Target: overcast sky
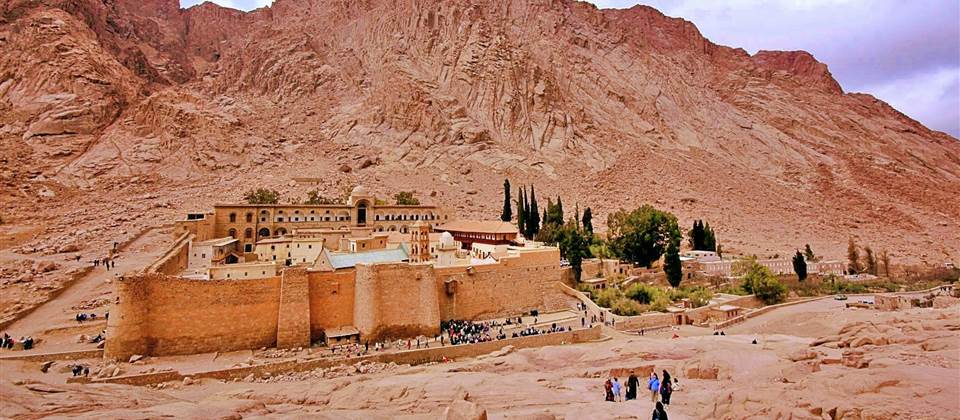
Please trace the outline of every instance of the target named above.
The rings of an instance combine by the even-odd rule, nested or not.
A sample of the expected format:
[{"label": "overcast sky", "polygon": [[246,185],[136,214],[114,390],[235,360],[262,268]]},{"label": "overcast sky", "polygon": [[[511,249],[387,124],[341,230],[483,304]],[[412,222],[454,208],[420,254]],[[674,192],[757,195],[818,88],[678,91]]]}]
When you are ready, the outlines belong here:
[{"label": "overcast sky", "polygon": [[[591,0],[600,8],[626,8],[638,3],[649,4],[669,16],[680,17],[693,22],[705,37],[718,44],[743,48],[752,54],[759,50],[807,50],[828,66],[846,92],[869,92],[930,127],[960,138],[960,1],[954,0],[663,0]],[[247,10],[268,5],[272,0],[214,0],[224,6]],[[180,0],[184,8],[197,3],[201,0]]]}]

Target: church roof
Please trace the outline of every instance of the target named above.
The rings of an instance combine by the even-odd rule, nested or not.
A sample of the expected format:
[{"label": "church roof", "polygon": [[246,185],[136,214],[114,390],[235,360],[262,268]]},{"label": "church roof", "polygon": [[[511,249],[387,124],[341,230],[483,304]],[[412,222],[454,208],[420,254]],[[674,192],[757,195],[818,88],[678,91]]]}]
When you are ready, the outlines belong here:
[{"label": "church roof", "polygon": [[359,264],[392,263],[406,261],[410,258],[407,251],[403,246],[399,248],[376,250],[352,253],[329,253],[330,264],[333,269],[351,268]]},{"label": "church roof", "polygon": [[509,222],[499,221],[461,220],[445,222],[444,224],[435,227],[435,230],[440,231],[466,232],[485,233],[508,234],[517,234],[518,230],[516,226]]}]

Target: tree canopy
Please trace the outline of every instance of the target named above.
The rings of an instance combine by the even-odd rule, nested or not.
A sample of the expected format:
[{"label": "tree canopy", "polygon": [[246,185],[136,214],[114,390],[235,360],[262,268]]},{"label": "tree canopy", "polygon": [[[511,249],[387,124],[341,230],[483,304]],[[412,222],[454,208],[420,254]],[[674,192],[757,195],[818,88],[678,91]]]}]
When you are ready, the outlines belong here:
[{"label": "tree canopy", "polygon": [[258,188],[258,189],[249,191],[245,193],[244,198],[248,204],[278,204],[280,195],[278,191],[272,189]]},{"label": "tree canopy", "polygon": [[717,243],[715,235],[708,221],[706,224],[701,220],[695,220],[692,227],[688,232],[688,241],[692,249],[697,250],[712,251],[716,251]]},{"label": "tree canopy", "polygon": [[678,287],[682,280],[682,267],[679,255],[679,238],[669,240],[665,253],[663,270],[664,270],[668,283],[673,287]]},{"label": "tree canopy", "polygon": [[592,211],[590,207],[586,207],[583,214],[581,221],[583,228],[587,231],[592,234],[594,233],[594,229],[592,223]]},{"label": "tree canopy", "polygon": [[656,261],[662,256],[669,241],[674,240],[679,241],[681,236],[677,223],[677,218],[671,213],[659,210],[649,205],[644,205],[636,209],[629,211],[622,209],[609,215],[607,223],[608,229],[608,242],[610,250],[621,259],[649,268]]},{"label": "tree canopy", "polygon": [[341,198],[332,198],[326,197],[321,195],[318,190],[312,190],[307,193],[307,199],[303,204],[314,205],[343,204],[344,200]]},{"label": "tree canopy", "polygon": [[397,205],[419,205],[420,201],[414,196],[412,192],[408,191],[401,191],[394,195],[394,198]]},{"label": "tree canopy", "polygon": [[787,293],[787,289],[772,272],[770,269],[758,263],[756,258],[748,258],[738,264],[737,271],[743,276],[741,286],[744,291],[756,296],[767,304],[774,304],[779,303],[785,300]]}]

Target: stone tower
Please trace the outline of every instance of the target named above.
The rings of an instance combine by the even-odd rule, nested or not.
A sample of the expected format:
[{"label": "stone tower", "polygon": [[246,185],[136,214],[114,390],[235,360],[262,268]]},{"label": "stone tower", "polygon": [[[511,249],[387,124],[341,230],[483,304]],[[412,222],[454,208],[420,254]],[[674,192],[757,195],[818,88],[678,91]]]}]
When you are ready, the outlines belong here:
[{"label": "stone tower", "polygon": [[430,228],[427,224],[422,221],[418,221],[411,226],[410,256],[409,257],[410,262],[417,263],[430,261],[432,258],[430,250],[430,242],[429,238]]}]

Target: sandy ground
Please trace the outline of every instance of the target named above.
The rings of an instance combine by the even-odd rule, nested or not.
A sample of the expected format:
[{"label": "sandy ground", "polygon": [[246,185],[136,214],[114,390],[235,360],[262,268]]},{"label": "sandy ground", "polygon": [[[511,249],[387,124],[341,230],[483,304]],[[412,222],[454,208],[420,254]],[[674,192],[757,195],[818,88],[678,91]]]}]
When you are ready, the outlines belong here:
[{"label": "sandy ground", "polygon": [[[163,388],[114,385],[64,385],[69,364],[60,361],[46,374],[40,373],[38,363],[0,361],[0,414],[15,418],[58,416],[110,418],[148,418],[166,416],[189,418],[263,417],[376,418],[441,419],[446,408],[465,397],[470,408],[485,410],[489,418],[649,418],[653,405],[645,392],[638,401],[611,403],[603,401],[602,383],[612,369],[665,368],[681,381],[681,390],[675,393],[668,411],[672,419],[699,418],[830,418],[830,412],[838,418],[960,418],[960,307],[892,312],[844,308],[841,302],[825,299],[781,309],[726,330],[727,336],[711,336],[681,328],[679,340],[665,333],[641,337],[609,331],[610,341],[520,350],[495,357],[483,357],[423,366],[378,366],[363,374],[353,367],[227,382],[208,379],[196,384],[168,383]],[[148,359],[151,366],[167,365],[185,370],[210,356],[201,355],[167,360]],[[870,363],[861,369],[840,362],[858,351]],[[226,364],[247,358],[251,353],[239,352],[219,356]],[[866,335],[879,345],[857,343]],[[810,346],[817,337],[828,337],[823,344]]]}]

